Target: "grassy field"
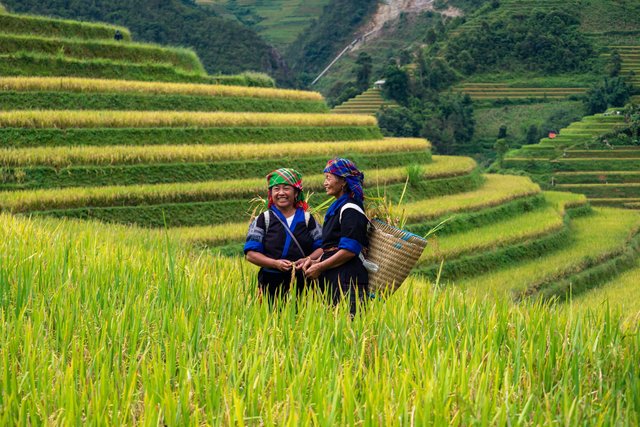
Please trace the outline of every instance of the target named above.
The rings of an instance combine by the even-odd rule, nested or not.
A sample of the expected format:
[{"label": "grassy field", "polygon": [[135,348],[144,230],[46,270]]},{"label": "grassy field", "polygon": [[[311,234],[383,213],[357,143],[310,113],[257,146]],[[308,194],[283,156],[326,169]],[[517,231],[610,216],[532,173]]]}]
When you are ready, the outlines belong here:
[{"label": "grassy field", "polygon": [[99,420],[112,424],[342,424],[530,424],[634,424],[638,421],[640,334],[621,333],[619,321],[602,312],[587,316],[535,304],[514,307],[503,299],[471,302],[455,291],[433,291],[430,284],[412,279],[390,300],[370,302],[368,310],[350,321],[343,305],[332,311],[311,296],[273,311],[256,300],[255,269],[237,260],[214,258],[139,231],[73,222],[33,221],[0,216],[0,278],[10,286],[0,288],[0,324],[6,333],[0,334],[0,386],[4,400],[0,421],[4,424],[54,423],[66,424]]}]

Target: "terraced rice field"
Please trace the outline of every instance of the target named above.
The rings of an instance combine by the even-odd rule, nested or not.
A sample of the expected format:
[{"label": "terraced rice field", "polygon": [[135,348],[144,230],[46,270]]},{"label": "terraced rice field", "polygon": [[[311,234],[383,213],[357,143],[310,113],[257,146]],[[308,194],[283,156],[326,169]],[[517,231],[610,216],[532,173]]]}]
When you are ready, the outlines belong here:
[{"label": "terraced rice field", "polygon": [[[313,424],[324,425],[561,424],[610,425],[638,423],[640,336],[633,321],[639,307],[623,298],[635,296],[640,217],[633,209],[591,208],[583,194],[544,191],[527,176],[483,175],[471,158],[432,155],[426,139],[383,139],[374,117],[295,112],[301,101],[323,105],[317,93],[187,84],[149,84],[124,80],[76,79],[70,73],[51,78],[0,78],[0,104],[0,309],[0,423],[6,425],[104,423],[182,425]],[[348,156],[364,171],[367,196],[384,195],[407,220],[406,229],[422,236],[444,219],[444,227],[432,238],[415,272],[397,293],[386,299],[375,298],[350,321],[345,303],[331,309],[312,291],[273,310],[261,301],[256,289],[256,269],[237,257],[255,207],[250,198],[265,195],[265,174],[278,167],[293,166],[303,173],[312,209],[324,202],[321,172],[329,157]],[[552,141],[523,159],[538,165],[565,149],[564,163],[599,168],[582,172],[557,172],[558,186],[601,186],[602,163],[618,165],[608,176],[612,184],[635,188],[638,161],[630,148],[617,149],[619,158],[603,155],[594,163],[593,150]],[[527,296],[565,300],[569,294],[583,297],[587,309],[607,298],[620,312],[614,317],[598,308],[594,315],[571,310],[571,306],[523,302]],[[62,110],[55,99],[74,104],[74,92],[90,97],[116,93],[122,108]],[[616,125],[616,116],[600,116],[572,129],[571,143]],[[191,105],[184,111],[156,111],[161,97],[174,96],[178,105]],[[280,101],[269,114],[236,99]],[[193,103],[194,96],[222,100],[214,113]],[[24,109],[28,94],[48,108]],[[131,95],[153,99],[146,104]]]},{"label": "terraced rice field", "polygon": [[332,112],[336,114],[364,114],[375,115],[381,108],[393,108],[398,105],[393,101],[388,101],[383,98],[381,90],[375,88],[371,88],[359,95],[333,108]]},{"label": "terraced rice field", "polygon": [[566,246],[561,250],[551,252],[528,262],[524,262],[479,276],[456,281],[456,285],[475,295],[524,295],[542,292],[550,295],[565,297],[569,293],[578,294],[587,290],[599,280],[615,275],[617,267],[616,260],[625,256],[625,250],[634,238],[640,226],[640,217],[636,212],[607,208],[597,208],[593,214],[571,220],[571,237],[565,242]]},{"label": "terraced rice field", "polygon": [[614,45],[609,47],[610,51],[615,51],[620,54],[622,61],[621,73],[624,75],[629,76],[631,82],[636,88],[640,88],[640,45]]},{"label": "terraced rice field", "polygon": [[508,83],[465,83],[452,89],[456,92],[467,94],[475,100],[481,101],[505,99],[515,100],[520,99],[565,99],[569,97],[581,95],[586,92],[586,88],[574,87],[521,87],[513,86]]},{"label": "terraced rice field", "polygon": [[586,194],[593,204],[626,207],[633,207],[631,203],[640,196],[640,188],[636,182],[637,169],[640,164],[640,149],[634,145],[629,146],[605,144],[599,143],[597,137],[613,131],[624,124],[624,117],[613,110],[606,113],[587,117],[561,130],[558,136],[553,139],[545,138],[535,145],[525,146],[508,154],[504,163],[507,168],[519,168],[529,171],[543,187]]},{"label": "terraced rice field", "polygon": [[571,303],[571,310],[593,313],[605,309],[610,309],[624,313],[627,323],[631,325],[636,324],[640,321],[640,285],[640,263],[638,258],[630,269],[609,280],[601,286],[593,290],[580,295],[573,299]]}]

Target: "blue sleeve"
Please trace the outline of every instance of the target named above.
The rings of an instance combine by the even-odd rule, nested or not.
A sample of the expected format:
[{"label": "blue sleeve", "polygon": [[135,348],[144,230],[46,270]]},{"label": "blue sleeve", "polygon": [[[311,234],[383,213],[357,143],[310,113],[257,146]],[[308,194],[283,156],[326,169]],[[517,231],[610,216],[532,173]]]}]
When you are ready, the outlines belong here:
[{"label": "blue sleeve", "polygon": [[363,214],[353,209],[345,209],[342,214],[341,226],[341,235],[338,246],[339,249],[345,249],[357,255],[359,255],[363,248],[368,245],[367,234],[367,226],[368,220]]},{"label": "blue sleeve", "polygon": [[265,228],[265,223],[262,215],[260,215],[252,222],[249,228],[244,249],[245,254],[249,251],[253,251],[257,252],[264,253],[264,244],[263,242],[265,233],[264,226]]}]

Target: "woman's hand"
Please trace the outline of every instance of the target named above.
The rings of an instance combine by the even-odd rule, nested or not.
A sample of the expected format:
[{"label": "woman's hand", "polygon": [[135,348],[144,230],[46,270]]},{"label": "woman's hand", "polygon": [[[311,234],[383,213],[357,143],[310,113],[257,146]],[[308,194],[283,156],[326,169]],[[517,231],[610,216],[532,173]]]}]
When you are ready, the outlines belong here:
[{"label": "woman's hand", "polygon": [[307,264],[309,266],[311,261],[309,257],[306,257],[304,258],[299,259],[295,262],[295,266],[296,270],[304,270]]},{"label": "woman's hand", "polygon": [[310,260],[310,264],[306,267],[304,268],[304,272],[307,278],[310,279],[315,279],[319,277],[320,275],[324,270],[323,266],[321,262],[317,261]]},{"label": "woman's hand", "polygon": [[289,271],[293,268],[293,264],[291,261],[284,259],[277,259],[279,260],[274,260],[273,268],[283,272]]}]

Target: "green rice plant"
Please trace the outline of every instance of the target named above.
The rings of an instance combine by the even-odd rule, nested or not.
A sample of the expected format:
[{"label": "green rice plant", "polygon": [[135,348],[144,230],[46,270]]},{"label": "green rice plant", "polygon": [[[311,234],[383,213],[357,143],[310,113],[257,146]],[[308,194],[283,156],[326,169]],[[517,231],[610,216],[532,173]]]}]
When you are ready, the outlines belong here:
[{"label": "green rice plant", "polygon": [[328,108],[324,102],[320,101],[278,99],[242,97],[221,97],[185,95],[154,95],[138,93],[101,93],[51,92],[12,92],[2,92],[0,99],[0,110],[13,110],[46,109],[54,106],[59,109],[80,110],[136,110],[169,111],[242,111],[292,113],[319,113],[328,112]]},{"label": "green rice plant", "polygon": [[619,317],[604,309],[587,315],[540,303],[513,304],[504,298],[473,300],[454,289],[434,289],[429,282],[411,279],[395,294],[384,301],[374,300],[351,321],[346,303],[329,309],[314,292],[288,302],[274,310],[258,299],[255,268],[238,259],[227,259],[183,246],[177,241],[142,230],[69,221],[31,220],[5,215],[0,216],[0,277],[5,285],[0,291],[0,386],[4,400],[0,420],[3,425],[105,423],[112,425],[146,424],[189,425],[214,424],[390,425],[549,424],[594,425],[637,424],[640,345],[637,323],[624,330]]},{"label": "green rice plant", "polygon": [[254,126],[266,127],[273,126],[376,126],[376,121],[374,117],[357,115],[341,116],[326,114],[251,113],[203,112],[162,112],[140,111],[88,111],[25,110],[17,111],[0,112],[0,126],[6,127],[29,128],[73,128],[126,127],[132,128],[149,127],[222,127],[231,126],[235,127]]},{"label": "green rice plant", "polygon": [[[32,188],[93,187],[107,185],[130,185],[236,179],[265,176],[265,171],[270,171],[288,164],[293,165],[304,174],[313,174],[323,169],[327,161],[327,155],[299,157],[294,153],[285,156],[247,160],[236,160],[220,162],[180,163],[148,163],[125,165],[87,165],[59,168],[51,166],[37,166],[26,168],[4,168],[4,181],[0,182],[0,188],[13,190]],[[431,151],[413,151],[403,152],[391,151],[376,154],[356,152],[345,153],[363,169],[371,169],[389,167],[396,167],[417,161],[429,163],[431,159]],[[471,183],[473,188],[478,178],[475,172],[466,176],[451,178],[457,182],[452,189],[463,188]],[[429,192],[434,188],[417,188],[418,192]],[[446,184],[446,179],[440,182]]]},{"label": "green rice plant", "polygon": [[608,184],[560,184],[556,185],[556,188],[561,191],[569,191],[586,195],[587,197],[600,198],[636,198],[640,197],[640,183],[623,183],[619,184],[612,183]]},{"label": "green rice plant", "polygon": [[640,224],[640,219],[636,213],[632,211],[609,208],[597,208],[593,214],[571,220],[571,228],[572,232],[564,250],[550,253],[536,259],[474,277],[455,281],[456,285],[460,286],[473,295],[484,295],[488,293],[494,295],[504,295],[514,292],[521,293],[538,283],[550,282],[570,276],[600,262],[616,256],[623,249],[628,238]]},{"label": "green rice plant", "polygon": [[204,68],[194,51],[183,48],[169,48],[157,45],[138,43],[122,43],[112,40],[92,40],[52,38],[6,34],[0,34],[0,54],[15,54],[23,51],[81,59],[92,59],[97,58],[138,63],[144,63],[153,62],[170,64],[177,68],[190,72],[206,75]]},{"label": "green rice plant", "polygon": [[[14,54],[0,54],[0,72],[5,76],[41,76],[45,77],[58,76],[64,76],[123,79],[131,80],[206,83],[226,84],[227,80],[207,76],[201,73],[187,72],[165,63],[137,63],[98,58],[94,59],[81,59],[21,51]],[[245,83],[247,79],[234,79],[232,84],[241,85]]]},{"label": "green rice plant", "polygon": [[[87,206],[95,207],[125,205],[154,204],[173,202],[189,202],[248,197],[264,192],[266,187],[264,177],[232,180],[161,184],[126,186],[84,187],[61,189],[5,192],[0,194],[0,209],[16,213],[20,213],[38,210],[63,209]],[[434,162],[423,166],[421,175],[415,179],[422,181],[445,177],[449,175],[455,176],[462,172],[472,173],[473,169],[469,170],[468,166],[475,166],[473,159],[448,156],[436,156]],[[407,178],[403,167],[379,169],[370,172],[366,169],[367,175],[375,179],[365,182],[366,187],[404,182]],[[317,192],[322,190],[323,174],[304,176],[305,189]],[[445,170],[444,166],[451,168]]]},{"label": "green rice plant", "polygon": [[11,14],[3,12],[0,16],[0,27],[4,33],[45,36],[46,37],[68,38],[81,39],[99,39],[112,40],[117,29],[122,35],[122,41],[131,41],[131,36],[130,31],[126,28],[109,24],[102,24],[60,19],[56,19],[48,17]]},{"label": "green rice plant", "polygon": [[208,128],[193,127],[183,128],[111,128],[57,129],[0,128],[0,143],[3,148],[51,147],[56,146],[100,146],[121,145],[123,140],[130,146],[155,145],[189,145],[193,144],[208,145],[231,143],[241,143],[268,144],[274,142],[364,140],[383,139],[382,135],[378,126],[288,126],[286,127],[230,127]]},{"label": "green rice plant", "polygon": [[419,152],[429,150],[430,144],[425,139],[387,138],[383,140],[326,142],[320,144],[306,143],[271,143],[266,153],[262,144],[235,144],[200,146],[196,145],[122,146],[100,147],[44,147],[21,149],[8,149],[0,150],[0,164],[5,167],[44,166],[63,167],[71,165],[103,165],[192,162],[217,162],[229,160],[249,160],[282,157],[282,153],[295,153],[298,157],[323,155],[331,157],[343,153],[357,153]]},{"label": "green rice plant", "polygon": [[539,186],[526,177],[522,177],[499,175],[486,175],[486,184],[477,190],[463,193],[439,197],[427,200],[406,204],[405,208],[410,222],[417,222],[423,220],[437,218],[454,213],[477,210],[502,204],[518,198],[530,196],[540,192]]},{"label": "green rice plant", "polygon": [[633,267],[629,270],[613,278],[599,287],[588,292],[583,293],[572,300],[567,310],[582,312],[596,312],[605,309],[611,309],[617,311],[625,317],[625,322],[630,326],[637,324],[640,319],[640,288],[637,283],[640,283],[640,258],[637,258]]},{"label": "green rice plant", "polygon": [[554,207],[551,206],[511,218],[483,227],[456,234],[444,236],[438,236],[434,238],[425,250],[420,260],[420,264],[427,265],[457,258],[467,254],[479,253],[493,250],[499,247],[512,245],[523,241],[534,240],[543,236],[557,232],[563,228],[564,224],[562,216],[558,214]]},{"label": "green rice plant", "polygon": [[0,77],[0,88],[4,91],[15,91],[20,92],[24,91],[47,92],[55,91],[87,93],[103,93],[126,92],[160,95],[167,95],[171,94],[222,97],[240,97],[300,100],[323,101],[322,95],[316,92],[285,89],[219,85],[213,85],[182,83],[145,82],[139,81],[104,79],[95,79],[68,77]]}]

